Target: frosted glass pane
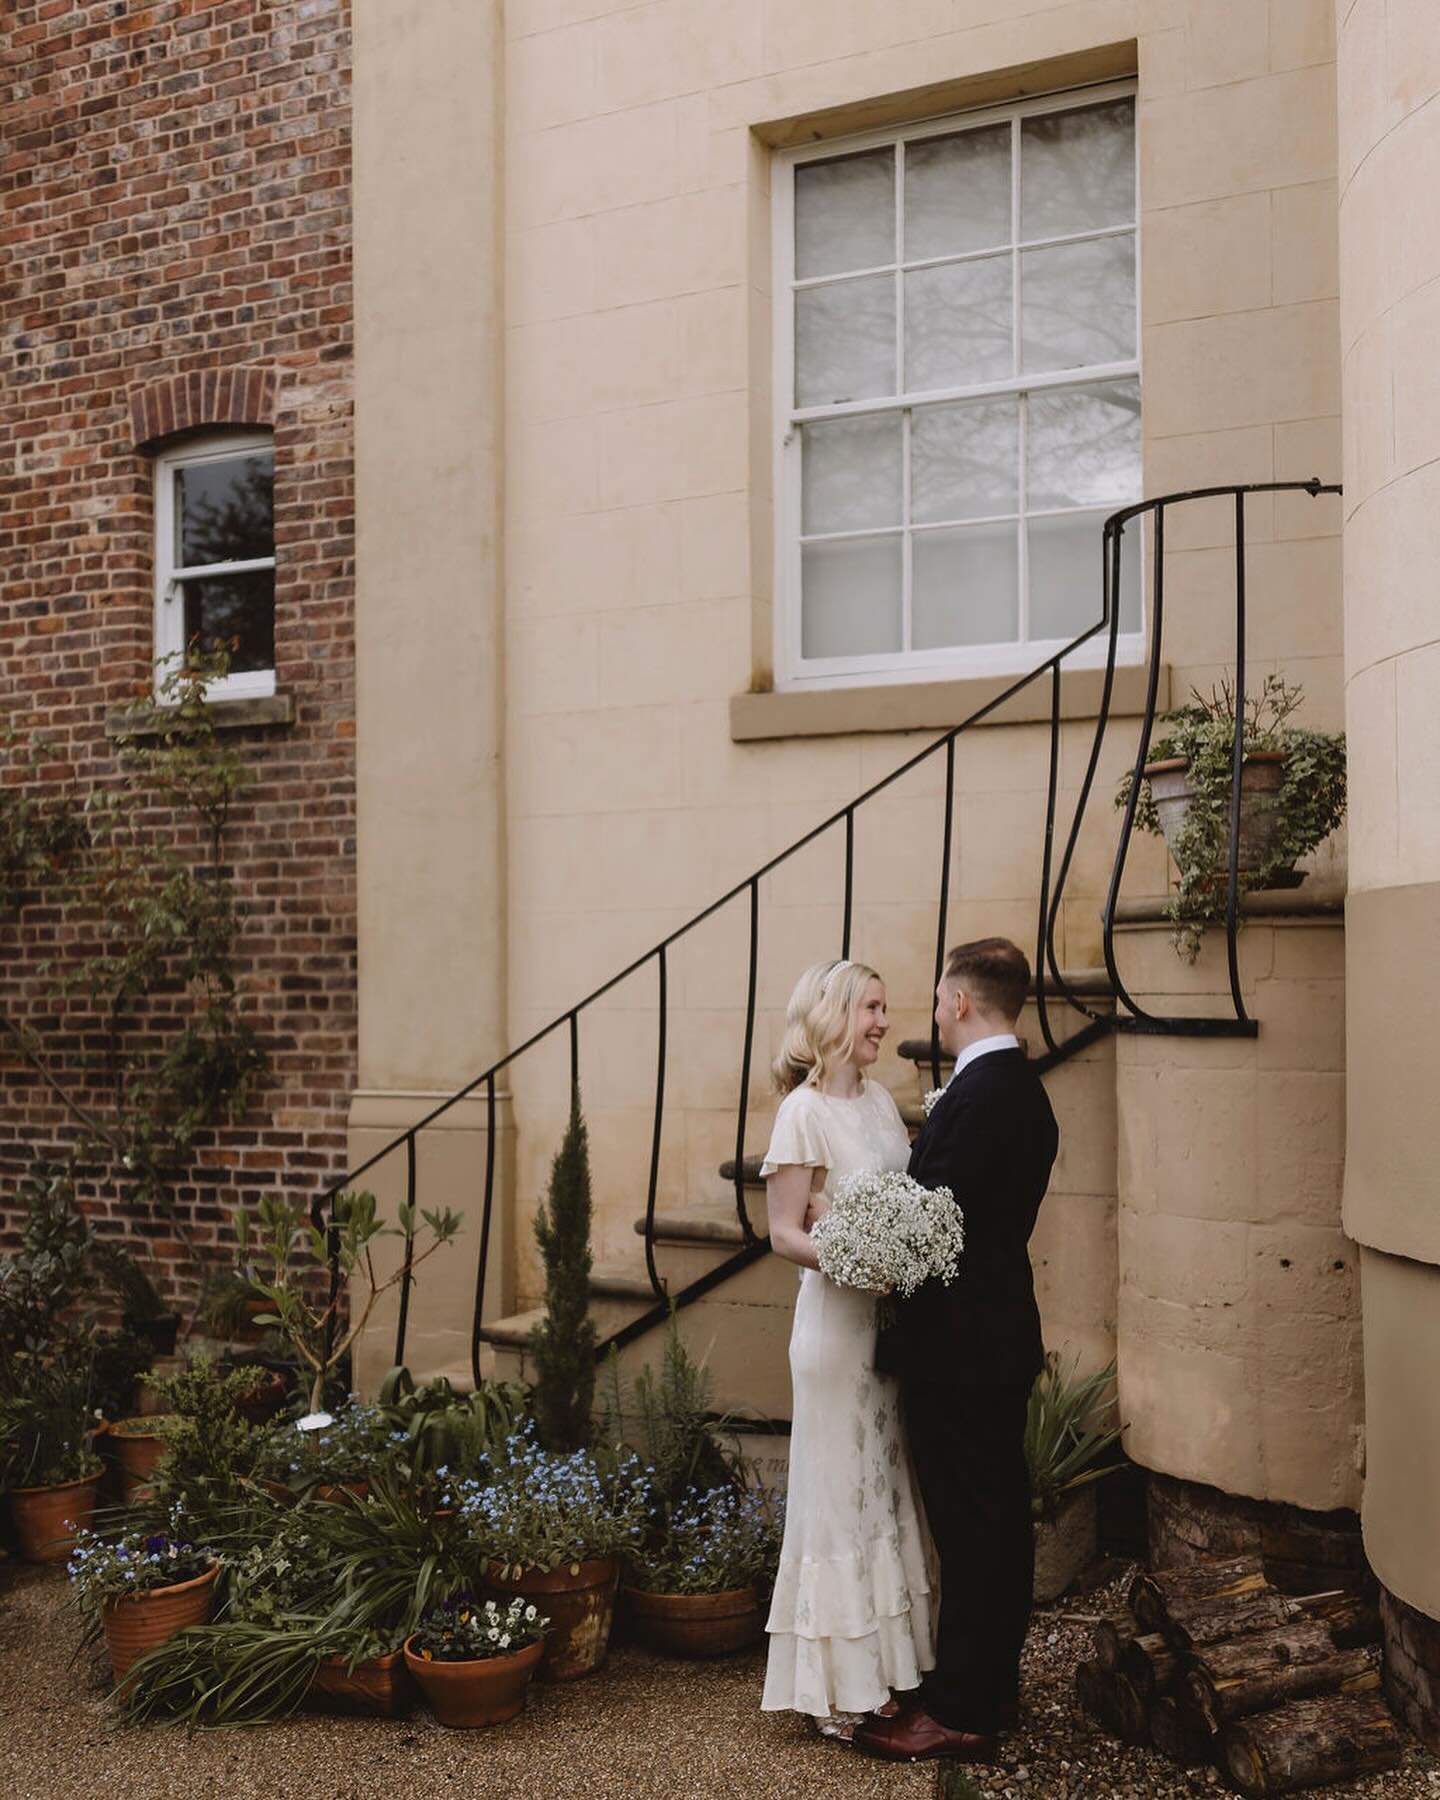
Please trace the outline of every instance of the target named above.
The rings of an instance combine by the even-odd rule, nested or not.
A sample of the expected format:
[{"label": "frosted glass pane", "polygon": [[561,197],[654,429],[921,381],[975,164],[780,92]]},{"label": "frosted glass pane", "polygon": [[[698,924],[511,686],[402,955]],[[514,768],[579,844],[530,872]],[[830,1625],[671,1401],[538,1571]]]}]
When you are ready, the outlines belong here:
[{"label": "frosted glass pane", "polygon": [[1032,509],[1077,505],[1122,505],[1140,497],[1141,480],[1140,401],[1138,383],[1127,381],[1033,393],[1028,400],[1027,441],[1027,505]]},{"label": "frosted glass pane", "polygon": [[900,525],[902,497],[902,421],[899,412],[803,425],[802,430],[802,530],[808,534]]},{"label": "frosted glass pane", "polygon": [[[1070,639],[1101,618],[1103,607],[1103,523],[1106,515],[1103,511],[1054,517],[1032,517],[1028,522],[1029,585],[1030,591],[1029,636],[1033,639]],[[1138,544],[1132,527],[1122,562],[1121,630],[1139,631],[1141,618]]]},{"label": "frosted glass pane", "polygon": [[1011,132],[1008,124],[907,143],[905,150],[905,255],[909,261],[1009,245],[1011,238]]},{"label": "frosted glass pane", "polygon": [[895,279],[888,274],[801,290],[796,295],[796,404],[821,405],[891,394],[895,391]]},{"label": "frosted glass pane", "polygon": [[1022,369],[1028,373],[1128,360],[1135,355],[1135,247],[1133,235],[1023,252],[1021,258],[1022,328]]},{"label": "frosted glass pane", "polygon": [[828,541],[804,546],[802,553],[802,654],[808,658],[847,656],[897,651],[902,648],[901,537],[897,536]]},{"label": "frosted glass pane", "polygon": [[1018,634],[1018,572],[1017,527],[1013,523],[920,531],[912,537],[912,645],[918,649],[1015,641]]},{"label": "frosted glass pane", "polygon": [[1025,119],[1021,129],[1021,235],[1023,240],[1066,235],[1135,221],[1134,101],[1124,100]]},{"label": "frosted glass pane", "polygon": [[1013,375],[1011,257],[1007,255],[907,273],[905,277],[905,364],[907,391],[955,387]]},{"label": "frosted glass pane", "polygon": [[996,515],[1018,510],[1018,403],[1012,396],[993,400],[916,408],[911,419],[911,512],[915,522],[935,522]]},{"label": "frosted glass pane", "polygon": [[891,264],[895,258],[895,182],[893,149],[887,148],[866,153],[797,165],[795,173],[795,273],[799,279]]}]

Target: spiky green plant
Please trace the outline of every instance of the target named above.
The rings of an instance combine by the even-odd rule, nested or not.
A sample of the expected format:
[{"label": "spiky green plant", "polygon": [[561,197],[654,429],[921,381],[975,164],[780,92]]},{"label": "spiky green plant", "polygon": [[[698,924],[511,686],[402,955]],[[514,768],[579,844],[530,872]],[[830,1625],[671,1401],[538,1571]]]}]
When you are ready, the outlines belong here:
[{"label": "spiky green plant", "polygon": [[1114,1421],[1115,1362],[1082,1379],[1077,1373],[1078,1358],[1065,1370],[1057,1353],[1051,1352],[1030,1393],[1027,1409],[1025,1447],[1030,1476],[1034,1517],[1052,1520],[1069,1494],[1123,1466],[1117,1461],[1102,1463],[1101,1458],[1120,1438],[1124,1427]]},{"label": "spiky green plant", "polygon": [[565,1451],[587,1447],[594,1432],[591,1419],[595,1377],[596,1331],[589,1314],[590,1242],[592,1207],[587,1135],[578,1087],[572,1090],[570,1118],[552,1166],[547,1197],[536,1214],[535,1232],[546,1274],[544,1319],[531,1333],[530,1348],[535,1363],[534,1412],[541,1439],[548,1450]]}]

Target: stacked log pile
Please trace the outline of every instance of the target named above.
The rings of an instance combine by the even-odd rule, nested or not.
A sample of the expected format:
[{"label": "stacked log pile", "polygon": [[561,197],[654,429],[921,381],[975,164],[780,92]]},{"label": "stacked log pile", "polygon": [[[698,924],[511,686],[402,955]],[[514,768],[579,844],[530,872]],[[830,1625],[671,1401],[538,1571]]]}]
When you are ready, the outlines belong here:
[{"label": "stacked log pile", "polygon": [[1093,1657],[1076,1667],[1076,1689],[1081,1706],[1106,1729],[1128,1743],[1148,1743],[1181,1765],[1212,1763],[1248,1798],[1280,1795],[1396,1766],[1403,1741],[1380,1693],[1380,1621],[1375,1607],[1351,1594],[1337,1591],[1291,1599],[1270,1585],[1258,1555],[1212,1559],[1186,1567],[1139,1574],[1130,1589],[1128,1612],[1093,1625]]}]

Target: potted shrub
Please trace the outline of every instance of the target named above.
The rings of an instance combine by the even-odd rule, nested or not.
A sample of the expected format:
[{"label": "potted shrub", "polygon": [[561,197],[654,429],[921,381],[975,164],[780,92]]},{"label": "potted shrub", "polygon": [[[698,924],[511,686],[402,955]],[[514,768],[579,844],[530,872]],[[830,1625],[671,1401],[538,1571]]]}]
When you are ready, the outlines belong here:
[{"label": "potted shrub", "polygon": [[185,1535],[178,1511],[172,1513],[168,1531],[156,1533],[135,1532],[109,1541],[87,1530],[79,1532],[67,1566],[80,1605],[103,1630],[117,1687],[135,1662],[188,1627],[205,1623],[210,1617],[219,1560],[213,1548],[196,1545]]},{"label": "potted shrub", "polygon": [[10,1378],[22,1384],[0,1397],[0,1484],[6,1490],[22,1556],[30,1562],[63,1561],[73,1541],[73,1528],[92,1519],[102,1465],[91,1444],[94,1422],[89,1413],[90,1367],[82,1352],[70,1349],[49,1360],[14,1360]]},{"label": "potted shrub", "polygon": [[[1135,829],[1164,837],[1180,876],[1169,906],[1178,951],[1193,962],[1206,924],[1224,921],[1227,906],[1235,721],[1234,688],[1226,681],[1205,696],[1193,690],[1190,704],[1160,718],[1161,735],[1151,746],[1134,818]],[[1341,821],[1347,804],[1344,734],[1314,732],[1288,724],[1303,699],[1303,690],[1272,673],[1247,705],[1243,731],[1238,892],[1299,885],[1304,878],[1295,863],[1326,840]],[[1127,804],[1133,776],[1127,773],[1116,794],[1117,807]]]},{"label": "potted shrub", "polygon": [[405,1662],[438,1721],[455,1728],[477,1728],[514,1718],[524,1707],[526,1690],[541,1660],[547,1621],[533,1604],[518,1596],[503,1609],[490,1599],[480,1603],[464,1595],[432,1612],[404,1645]]},{"label": "potted shrub", "polygon": [[535,1370],[533,1405],[539,1439],[548,1450],[560,1452],[581,1449],[591,1441],[596,1335],[590,1315],[591,1235],[592,1205],[587,1133],[577,1088],[573,1088],[567,1129],[552,1164],[547,1195],[537,1211],[533,1227],[545,1274],[544,1316],[531,1333],[528,1348]]},{"label": "potted shrub", "polygon": [[461,1527],[490,1566],[486,1583],[505,1599],[520,1596],[541,1606],[552,1620],[541,1668],[542,1677],[556,1681],[576,1678],[598,1669],[607,1652],[622,1553],[640,1546],[652,1495],[648,1480],[634,1455],[607,1459],[604,1467],[587,1450],[560,1455],[543,1450],[529,1425],[496,1450],[484,1480],[460,1484],[458,1492]]},{"label": "potted shrub", "polygon": [[166,1307],[154,1283],[133,1256],[119,1245],[108,1242],[97,1242],[92,1250],[96,1265],[120,1308],[124,1328],[132,1336],[145,1344],[153,1357],[164,1357],[174,1355],[180,1320],[178,1313]]},{"label": "potted shrub", "polygon": [[766,1604],[778,1562],[780,1537],[777,1509],[766,1494],[727,1486],[692,1491],[665,1509],[647,1545],[626,1558],[626,1614],[640,1634],[657,1648],[686,1658],[723,1655],[748,1647],[763,1636]]},{"label": "potted shrub", "polygon": [[1113,1422],[1115,1364],[1081,1379],[1073,1363],[1067,1373],[1053,1351],[1032,1388],[1027,1407],[1025,1443],[1036,1529],[1034,1599],[1044,1602],[1058,1598],[1096,1558],[1096,1517],[1094,1483],[1121,1465],[1101,1461],[1121,1435],[1123,1428]]},{"label": "potted shrub", "polygon": [[383,1378],[376,1399],[388,1429],[392,1462],[414,1495],[446,1517],[454,1512],[453,1483],[477,1473],[489,1450],[512,1435],[527,1415],[527,1396],[520,1384],[483,1381],[472,1393],[458,1393],[446,1377],[437,1377],[417,1388],[407,1368],[395,1366]]},{"label": "potted shrub", "polygon": [[184,1501],[188,1514],[210,1516],[216,1509],[241,1498],[243,1482],[252,1474],[261,1449],[261,1435],[239,1409],[268,1373],[255,1367],[225,1368],[201,1351],[172,1374],[153,1377],[149,1386],[167,1411],[161,1418],[133,1421],[138,1426],[159,1427],[162,1454],[150,1472],[154,1490],[162,1502]]}]

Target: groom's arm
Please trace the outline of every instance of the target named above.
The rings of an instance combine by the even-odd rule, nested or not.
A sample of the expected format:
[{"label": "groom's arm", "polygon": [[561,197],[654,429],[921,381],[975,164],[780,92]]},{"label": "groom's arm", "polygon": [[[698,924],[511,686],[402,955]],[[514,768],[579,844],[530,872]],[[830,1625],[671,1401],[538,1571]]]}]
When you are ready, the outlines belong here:
[{"label": "groom's arm", "polygon": [[971,1247],[1010,1221],[1012,1208],[1007,1204],[1004,1174],[1014,1150],[1007,1145],[1002,1116],[993,1101],[988,1102],[982,1093],[964,1092],[952,1096],[939,1116],[932,1118],[916,1174],[927,1187],[949,1186],[963,1214],[968,1243]]}]

